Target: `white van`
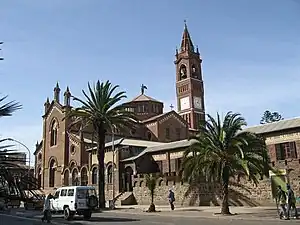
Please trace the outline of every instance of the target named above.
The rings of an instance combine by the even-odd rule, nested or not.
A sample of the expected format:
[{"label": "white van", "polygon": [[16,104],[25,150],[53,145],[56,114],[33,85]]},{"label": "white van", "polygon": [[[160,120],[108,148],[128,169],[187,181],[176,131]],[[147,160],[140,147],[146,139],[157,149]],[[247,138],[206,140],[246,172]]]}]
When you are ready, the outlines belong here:
[{"label": "white van", "polygon": [[50,208],[53,213],[64,213],[64,217],[67,221],[73,218],[75,214],[84,216],[84,219],[90,219],[92,214],[93,209],[97,208],[98,203],[98,199],[97,197],[95,188],[91,186],[71,186],[67,187],[62,187],[57,189],[53,197],[50,201]]}]

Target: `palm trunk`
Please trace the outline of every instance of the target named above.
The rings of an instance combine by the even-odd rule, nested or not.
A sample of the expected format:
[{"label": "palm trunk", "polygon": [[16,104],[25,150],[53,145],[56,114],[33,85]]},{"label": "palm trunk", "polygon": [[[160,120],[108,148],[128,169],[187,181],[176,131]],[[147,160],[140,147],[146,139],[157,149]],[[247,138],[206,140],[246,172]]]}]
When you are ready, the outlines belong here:
[{"label": "palm trunk", "polygon": [[98,125],[97,130],[97,149],[98,169],[98,185],[99,203],[99,207],[100,209],[104,209],[105,207],[105,175],[104,170],[105,172],[104,162],[104,158],[105,152],[104,154],[105,142],[105,133],[102,127]]},{"label": "palm trunk", "polygon": [[151,204],[154,204],[154,191],[151,191]]},{"label": "palm trunk", "polygon": [[221,214],[225,215],[229,215],[231,214],[229,208],[229,169],[226,165],[223,171],[222,178],[222,201],[221,210]]}]

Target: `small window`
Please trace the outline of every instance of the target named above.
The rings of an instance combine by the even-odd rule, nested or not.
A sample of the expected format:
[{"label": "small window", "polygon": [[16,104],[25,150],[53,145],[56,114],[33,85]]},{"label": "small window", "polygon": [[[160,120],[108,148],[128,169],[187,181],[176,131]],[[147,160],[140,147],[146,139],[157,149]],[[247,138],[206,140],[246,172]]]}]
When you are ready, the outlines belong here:
[{"label": "small window", "polygon": [[80,199],[85,199],[87,196],[87,190],[83,189],[79,189],[78,191],[77,189],[77,198]]},{"label": "small window", "polygon": [[130,135],[135,135],[136,133],[136,129],[134,127],[133,129],[131,129],[130,133],[132,134]]},{"label": "small window", "polygon": [[38,155],[38,160],[41,161],[42,159],[42,154],[40,152]]},{"label": "small window", "polygon": [[56,191],[54,197],[55,198],[59,198],[59,195],[60,191]]},{"label": "small window", "polygon": [[181,129],[180,128],[176,128],[176,134],[177,140],[180,140],[181,136]]},{"label": "small window", "polygon": [[61,189],[61,192],[60,196],[67,196],[67,189],[63,189],[62,191]]},{"label": "small window", "polygon": [[166,139],[169,139],[170,137],[170,130],[171,129],[167,128],[166,127],[165,132]]},{"label": "small window", "polygon": [[71,145],[70,151],[72,155],[74,155],[76,151],[76,150],[74,145]]},{"label": "small window", "polygon": [[74,189],[69,189],[68,192],[68,196],[74,196]]},{"label": "small window", "polygon": [[80,199],[84,199],[89,197],[87,196],[94,196],[92,195],[96,196],[96,192],[95,189],[77,189],[77,198]]},{"label": "small window", "polygon": [[150,140],[152,139],[152,135],[151,132],[147,132],[147,139]]}]

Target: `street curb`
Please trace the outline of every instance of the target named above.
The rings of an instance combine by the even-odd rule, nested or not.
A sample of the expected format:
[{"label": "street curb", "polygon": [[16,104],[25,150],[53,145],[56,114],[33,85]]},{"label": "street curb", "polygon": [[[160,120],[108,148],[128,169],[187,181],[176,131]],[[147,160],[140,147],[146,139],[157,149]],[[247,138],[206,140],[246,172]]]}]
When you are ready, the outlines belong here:
[{"label": "street curb", "polygon": [[109,212],[117,214],[119,213],[122,214],[141,215],[152,216],[171,217],[175,217],[194,218],[199,218],[216,219],[220,220],[224,219],[235,220],[239,220],[256,221],[260,220],[261,221],[280,221],[279,218],[264,218],[266,217],[259,218],[251,217],[253,218],[245,217],[247,218],[236,217],[236,215],[228,216],[223,216],[211,214],[210,216],[198,215],[180,215],[172,213],[172,215],[162,214],[157,213],[153,212],[154,213],[140,212],[127,212],[119,210],[117,211],[109,211]]},{"label": "street curb", "polygon": [[[30,221],[38,221],[42,223],[41,219],[34,218],[30,218],[22,216],[19,216],[7,214],[0,213],[0,217],[1,216],[7,217],[20,219]],[[51,220],[51,224],[58,225],[64,225],[64,223],[60,223],[52,221]]]}]

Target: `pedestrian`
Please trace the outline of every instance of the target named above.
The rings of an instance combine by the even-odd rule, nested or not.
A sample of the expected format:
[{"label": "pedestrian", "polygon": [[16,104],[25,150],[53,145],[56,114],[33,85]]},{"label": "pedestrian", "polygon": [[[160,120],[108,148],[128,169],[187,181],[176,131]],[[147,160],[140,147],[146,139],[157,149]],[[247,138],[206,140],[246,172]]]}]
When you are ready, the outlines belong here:
[{"label": "pedestrian", "polygon": [[292,209],[295,211],[295,218],[298,218],[298,215],[296,205],[296,199],[294,193],[289,184],[287,184],[287,212],[287,219],[290,219],[290,216]]},{"label": "pedestrian", "polygon": [[170,206],[171,206],[171,210],[174,210],[175,206],[174,208],[175,196],[175,195],[173,191],[170,189],[169,192],[168,198]]},{"label": "pedestrian", "polygon": [[276,203],[278,207],[278,205],[280,206],[279,211],[280,209],[279,214],[281,220],[284,216],[284,218],[287,219],[286,206],[286,194],[282,189],[280,185],[277,188]]},{"label": "pedestrian", "polygon": [[53,197],[51,193],[47,196],[46,197],[44,201],[43,214],[42,221],[43,223],[46,219],[48,224],[49,222],[50,224],[51,218],[51,214],[50,203],[50,199],[54,198]]}]

